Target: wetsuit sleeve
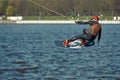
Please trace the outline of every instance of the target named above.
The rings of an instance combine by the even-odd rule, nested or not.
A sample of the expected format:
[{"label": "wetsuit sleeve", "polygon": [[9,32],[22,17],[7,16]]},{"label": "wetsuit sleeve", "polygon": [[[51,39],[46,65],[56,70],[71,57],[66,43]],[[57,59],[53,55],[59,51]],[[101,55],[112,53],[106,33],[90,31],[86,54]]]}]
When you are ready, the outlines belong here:
[{"label": "wetsuit sleeve", "polygon": [[101,27],[99,34],[98,32],[98,42],[100,42],[101,37],[101,33],[102,29]]},{"label": "wetsuit sleeve", "polygon": [[94,21],[85,21],[87,22],[81,21],[75,21],[76,24],[86,24],[93,25],[94,23]]}]

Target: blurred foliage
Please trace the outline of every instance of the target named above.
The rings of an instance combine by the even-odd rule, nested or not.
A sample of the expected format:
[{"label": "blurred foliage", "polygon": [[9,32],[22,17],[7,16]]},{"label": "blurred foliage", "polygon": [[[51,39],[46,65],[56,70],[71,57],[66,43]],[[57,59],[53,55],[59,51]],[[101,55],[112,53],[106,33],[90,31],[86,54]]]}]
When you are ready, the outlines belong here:
[{"label": "blurred foliage", "polygon": [[[50,18],[47,16],[59,16],[63,15],[63,18],[61,19],[64,19],[64,16],[68,16],[71,17],[71,16],[75,19],[79,18],[79,16],[89,16],[93,15],[106,16],[120,16],[120,0],[0,0],[0,15],[13,16],[41,16],[41,19],[45,19]],[[62,17],[56,17],[60,19]],[[54,17],[50,17],[53,19],[54,19]]]}]

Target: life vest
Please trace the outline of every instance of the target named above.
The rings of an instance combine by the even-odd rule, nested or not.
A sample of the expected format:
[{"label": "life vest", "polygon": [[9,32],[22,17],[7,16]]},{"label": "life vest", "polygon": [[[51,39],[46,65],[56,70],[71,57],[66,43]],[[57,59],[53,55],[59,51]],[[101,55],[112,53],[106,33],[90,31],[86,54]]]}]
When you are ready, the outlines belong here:
[{"label": "life vest", "polygon": [[100,32],[101,26],[98,22],[95,22],[91,27],[90,25],[89,32],[90,33],[95,36],[98,36],[96,35]]}]

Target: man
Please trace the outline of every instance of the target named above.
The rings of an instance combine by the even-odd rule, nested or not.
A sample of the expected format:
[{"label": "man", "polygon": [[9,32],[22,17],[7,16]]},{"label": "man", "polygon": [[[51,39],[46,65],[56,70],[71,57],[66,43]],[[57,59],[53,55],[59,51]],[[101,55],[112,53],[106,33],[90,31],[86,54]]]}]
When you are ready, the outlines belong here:
[{"label": "man", "polygon": [[75,21],[76,24],[89,24],[90,26],[89,30],[85,29],[83,30],[83,34],[79,35],[76,36],[68,40],[63,41],[63,45],[66,47],[68,47],[69,42],[73,41],[77,39],[82,39],[82,45],[85,46],[86,44],[85,40],[92,41],[94,41],[97,35],[98,37],[98,42],[97,42],[99,46],[101,36],[101,32],[102,30],[101,26],[98,21],[99,21],[99,17],[97,16],[92,16],[92,19],[91,20],[86,22],[80,21]]}]

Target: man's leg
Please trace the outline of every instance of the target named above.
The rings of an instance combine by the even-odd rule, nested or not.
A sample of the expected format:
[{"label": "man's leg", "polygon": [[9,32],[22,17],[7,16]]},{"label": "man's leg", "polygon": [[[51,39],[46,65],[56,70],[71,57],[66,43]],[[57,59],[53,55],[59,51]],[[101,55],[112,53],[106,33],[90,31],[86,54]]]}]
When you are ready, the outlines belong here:
[{"label": "man's leg", "polygon": [[78,35],[70,39],[63,41],[63,44],[66,48],[68,46],[69,42],[70,42],[74,41],[78,39],[82,39],[84,43],[86,41],[84,40],[89,40],[89,41],[92,39],[92,35],[88,33],[89,34],[84,34]]},{"label": "man's leg", "polygon": [[78,35],[68,40],[70,42],[74,41],[78,39],[89,40],[90,38],[88,34],[80,34],[82,35]]},{"label": "man's leg", "polygon": [[66,40],[63,41],[63,45],[66,47],[68,47],[69,43],[70,42],[71,42],[77,39],[81,39],[81,36],[83,35],[78,35],[70,39]]}]

